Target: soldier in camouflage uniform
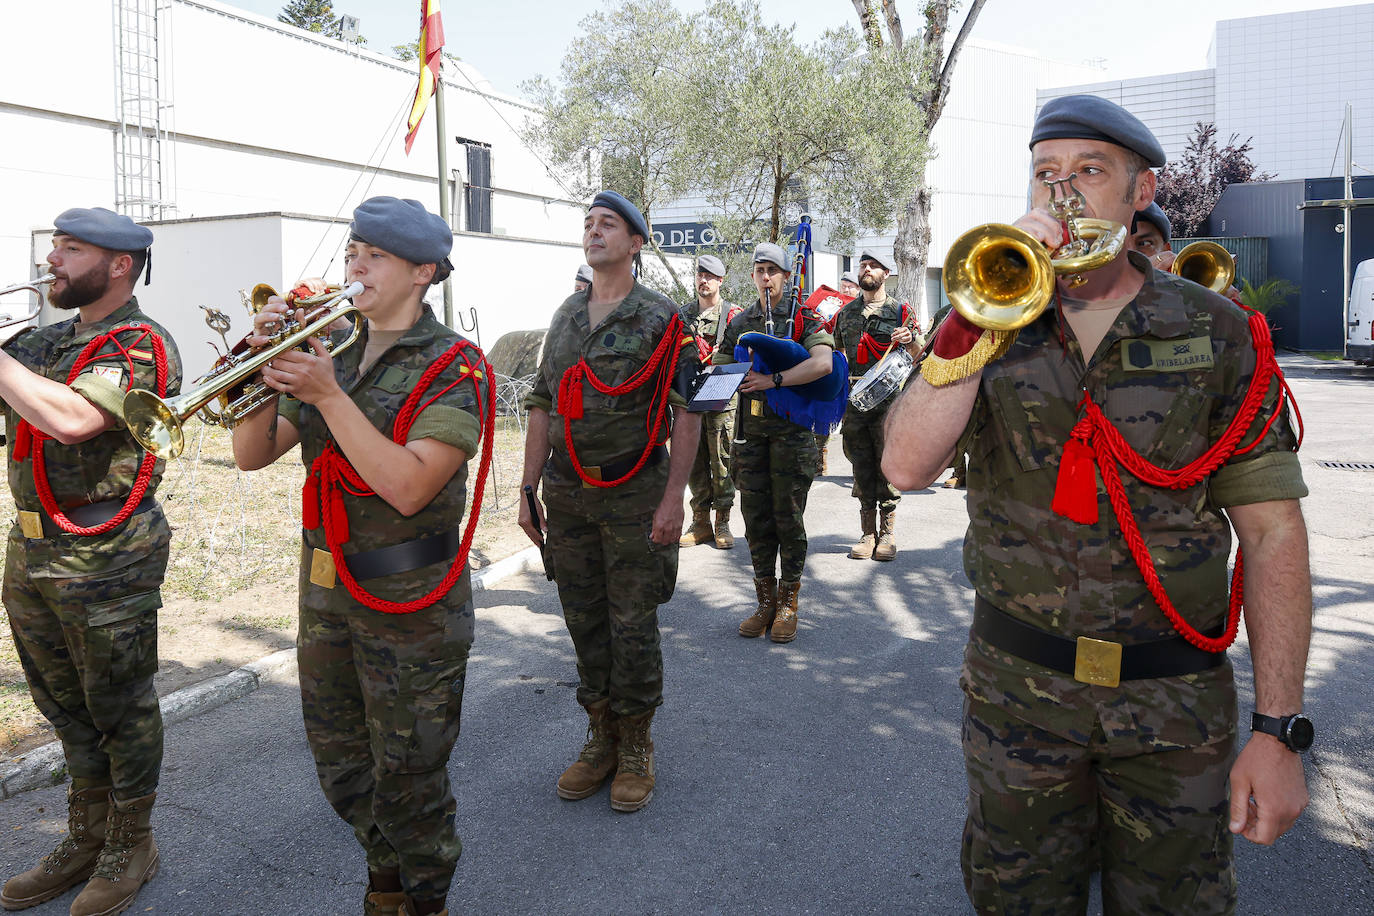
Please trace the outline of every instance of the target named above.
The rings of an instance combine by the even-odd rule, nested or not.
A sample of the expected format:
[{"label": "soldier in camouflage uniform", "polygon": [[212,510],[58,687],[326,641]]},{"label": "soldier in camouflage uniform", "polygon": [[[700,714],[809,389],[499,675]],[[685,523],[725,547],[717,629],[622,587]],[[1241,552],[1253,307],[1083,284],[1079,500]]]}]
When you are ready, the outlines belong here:
[{"label": "soldier in camouflage uniform", "polygon": [[[663,672],[657,607],[670,598],[676,584],[679,536],[683,522],[682,497],[700,433],[699,415],[686,413],[685,388],[701,367],[691,334],[684,327],[676,304],[634,281],[631,262],[649,234],[639,209],[617,192],[598,193],[584,221],[583,249],[595,275],[589,289],[569,297],[553,315],[534,388],[525,403],[529,411],[523,482],[528,489],[543,485],[543,510],[535,500],[521,501],[520,524],[534,542],[545,546],[545,562],[552,570],[576,654],[579,677],[577,700],[589,713],[588,738],[578,758],[557,780],[558,796],[571,801],[592,796],[613,772],[610,806],[621,813],[640,810],[651,801],[656,778],[650,724],[662,697]],[[662,446],[670,436],[669,405],[671,409],[671,456]]]},{"label": "soldier in camouflage uniform", "polygon": [[[890,256],[866,249],[860,255],[858,281],[863,294],[845,305],[835,316],[834,331],[835,346],[845,352],[855,383],[883,357],[891,346],[904,347],[915,353],[922,345],[914,332],[915,320],[908,307],[886,293],[885,282],[894,267]],[[861,539],[849,550],[849,558],[888,561],[896,559],[895,511],[902,494],[885,479],[880,467],[883,448],[883,423],[893,400],[891,396],[868,411],[860,411],[851,404],[846,409],[841,429],[845,454],[853,468],[852,494],[860,503]],[[881,526],[877,518],[881,509]]]},{"label": "soldier in camouflage uniform", "polygon": [[[56,309],[80,311],[77,317],[41,328],[21,331],[5,344],[0,359],[0,388],[10,445],[9,481],[20,515],[8,538],[3,597],[15,643],[35,703],[61,739],[69,775],[69,834],[42,863],[5,883],[0,904],[9,911],[34,906],[90,879],[70,909],[78,915],[122,910],[159,869],[149,821],[159,778],[163,747],[162,722],[153,678],[158,666],[156,643],[160,587],[168,560],[170,529],[154,495],[166,463],[146,456],[123,423],[122,400],[130,387],[178,392],[182,373],[176,347],[164,329],[141,311],[131,291],[148,258],[153,233],[122,216],[97,208],[67,210],[57,218],[48,262],[55,277],[47,297]],[[142,498],[132,498],[139,483],[147,486]],[[95,531],[71,533],[71,526]],[[41,449],[43,473],[36,468]]]},{"label": "soldier in camouflage uniform", "polygon": [[[263,368],[268,385],[292,396],[254,414],[233,431],[236,460],[244,470],[265,467],[299,443],[308,469],[305,532],[301,551],[298,652],[304,722],[321,787],[336,812],[350,825],[366,854],[369,882],[363,903],[366,915],[447,913],[445,902],[461,851],[447,766],[459,729],[465,674],[475,624],[468,570],[428,605],[449,575],[460,547],[467,490],[467,462],[480,443],[479,410],[490,381],[464,365],[472,356],[455,358],[420,395],[421,408],[402,443],[392,439],[397,417],[429,369],[460,340],[457,334],[437,321],[422,299],[425,290],[448,275],[452,235],[446,224],[415,201],[380,196],[364,202],[354,212],[346,258],[346,279],[365,285],[354,299],[365,321],[360,341],[334,358],[316,341],[310,353],[290,351]],[[347,462],[372,492],[363,496],[350,484],[338,504],[348,516],[342,555],[358,590],[348,586],[331,553],[329,500],[312,519],[327,468]],[[255,320],[259,346],[287,304],[276,298]]]},{"label": "soldier in camouflage uniform", "polygon": [[[1143,460],[1163,468],[1183,468],[1217,443],[1238,411],[1259,362],[1246,314],[1198,285],[1152,269],[1144,256],[1127,251],[1074,288],[1058,282],[1059,303],[1017,332],[982,331],[956,313],[942,326],[926,366],[890,412],[885,470],[899,486],[925,486],[945,467],[961,432],[969,444],[969,525],[963,564],[976,592],[974,623],[960,679],[966,696],[963,737],[970,795],[962,858],[967,891],[978,913],[1083,912],[1093,863],[1100,863],[1106,913],[1231,913],[1236,905],[1232,834],[1270,844],[1293,823],[1307,801],[1299,745],[1257,731],[1237,758],[1237,710],[1232,668],[1227,658],[1184,638],[1145,585],[1139,564],[1152,564],[1182,618],[1210,638],[1220,634],[1227,611],[1227,565],[1233,525],[1245,554],[1245,617],[1254,665],[1258,712],[1275,717],[1300,710],[1311,606],[1305,530],[1297,500],[1306,494],[1286,415],[1274,417],[1280,390],[1274,378],[1237,451],[1208,476],[1178,490],[1150,485],[1131,474],[1121,475],[1132,516],[1118,520],[1091,461],[1067,448],[1086,396]],[[1076,174],[1087,215],[1129,225],[1133,212],[1150,204],[1163,152],[1143,124],[1110,102],[1081,95],[1052,101],[1042,109],[1032,138],[1033,211],[1016,223],[1052,248],[1062,242],[1062,226],[1045,208],[1049,192],[1043,182]],[[1137,527],[1149,554],[1142,560],[1130,552],[1122,527]]]},{"label": "soldier in camouflage uniform", "polygon": [[[740,494],[758,601],[756,611],[739,624],[740,636],[758,637],[771,627],[770,640],[789,643],[796,637],[799,593],[807,550],[804,514],[809,491],[818,469],[816,434],[777,415],[768,405],[764,392],[787,385],[800,385],[821,378],[832,370],[832,338],[813,309],[798,309],[794,338],[810,355],[805,361],[769,377],[750,369],[740,387],[742,402],[736,435],[743,443],[734,445],[734,481]],[[731,321],[713,359],[718,364],[734,362],[734,349],[741,335],[749,331],[765,332],[764,298],[769,300],[776,334],[785,334],[792,303],[782,301],[791,274],[786,252],[776,244],[764,243],[755,250],[753,278],[761,297]]]},{"label": "soldier in camouflage uniform", "polygon": [[[737,401],[733,398],[725,410],[702,413],[702,435],[689,480],[692,515],[690,526],[681,539],[680,546],[687,547],[709,542],[719,549],[731,549],[735,544],[729,525],[735,492],[728,465]],[[729,322],[740,310],[720,297],[720,289],[725,273],[724,263],[714,255],[703,255],[698,259],[697,282],[699,297],[684,310],[684,318],[696,339],[698,352],[704,363],[709,364]],[[714,529],[709,514],[714,507],[716,515]]]}]

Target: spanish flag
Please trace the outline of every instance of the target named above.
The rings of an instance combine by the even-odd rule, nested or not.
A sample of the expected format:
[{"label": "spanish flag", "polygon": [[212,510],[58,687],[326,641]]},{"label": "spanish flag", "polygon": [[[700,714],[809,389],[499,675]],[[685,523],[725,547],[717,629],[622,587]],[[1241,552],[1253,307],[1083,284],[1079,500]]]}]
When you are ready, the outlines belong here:
[{"label": "spanish flag", "polygon": [[444,37],[438,0],[421,0],[421,26],[417,58],[421,65],[416,93],[409,118],[405,146],[407,156],[411,150],[418,128],[439,80],[440,68]]}]

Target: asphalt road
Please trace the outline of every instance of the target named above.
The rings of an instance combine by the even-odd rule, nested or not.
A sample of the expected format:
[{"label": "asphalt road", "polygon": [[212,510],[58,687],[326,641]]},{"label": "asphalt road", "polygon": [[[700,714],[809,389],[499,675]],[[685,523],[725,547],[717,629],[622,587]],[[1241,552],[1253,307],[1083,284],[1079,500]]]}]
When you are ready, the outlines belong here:
[{"label": "asphalt road", "polygon": [[[466,693],[464,728],[451,762],[465,851],[449,901],[455,913],[966,914],[958,860],[965,790],[959,739],[958,666],[972,607],[959,556],[965,519],[963,491],[937,489],[908,494],[899,511],[900,556],[890,564],[850,561],[843,556],[858,527],[842,457],[834,456],[831,475],[816,482],[807,511],[812,554],[801,595],[800,636],[788,647],[736,636],[736,623],[751,610],[752,588],[742,536],[734,551],[684,550],[677,594],[662,611],[667,700],[654,724],[659,780],[652,805],[634,816],[611,812],[606,791],[578,803],[558,800],[553,783],[582,743],[585,718],[574,700],[575,661],[551,585],[535,575],[508,579],[482,595]],[[1374,638],[1374,472],[1321,468],[1319,460],[1374,463],[1374,378],[1332,378],[1298,370],[1290,374],[1308,428],[1303,456],[1317,611],[1306,706],[1319,731],[1307,768],[1312,804],[1296,828],[1271,849],[1237,842],[1243,914],[1366,914],[1374,912]],[[164,914],[359,913],[365,880],[363,857],[318,790],[301,726],[296,686],[289,675],[254,694],[171,728],[155,826],[164,866],[130,912]],[[64,788],[54,786],[0,802],[0,874],[13,874],[48,849],[64,828]],[[1242,711],[1252,704],[1244,637],[1233,653],[1242,684]],[[29,912],[66,914],[72,893]]]}]

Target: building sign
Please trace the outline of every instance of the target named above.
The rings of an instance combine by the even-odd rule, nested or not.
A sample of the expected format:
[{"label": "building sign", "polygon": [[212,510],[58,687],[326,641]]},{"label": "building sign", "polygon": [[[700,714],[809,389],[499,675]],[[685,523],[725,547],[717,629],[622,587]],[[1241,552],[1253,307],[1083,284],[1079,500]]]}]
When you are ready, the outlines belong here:
[{"label": "building sign", "polygon": [[693,253],[700,248],[717,246],[720,242],[715,229],[710,223],[692,222],[655,224],[653,231],[654,240],[658,247],[666,252],[675,253]]}]

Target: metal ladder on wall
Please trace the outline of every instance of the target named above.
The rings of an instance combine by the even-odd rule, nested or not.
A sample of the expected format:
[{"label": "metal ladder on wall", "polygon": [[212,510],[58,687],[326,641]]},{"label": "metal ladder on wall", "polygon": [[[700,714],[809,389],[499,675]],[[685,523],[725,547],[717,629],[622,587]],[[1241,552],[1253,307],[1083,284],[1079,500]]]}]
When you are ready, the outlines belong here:
[{"label": "metal ladder on wall", "polygon": [[161,91],[159,18],[170,11],[170,0],[117,0],[113,4],[115,55],[116,126],[115,173],[116,185],[115,210],[139,221],[163,219],[175,205],[168,195],[171,147],[164,123],[164,111],[171,107]]}]

